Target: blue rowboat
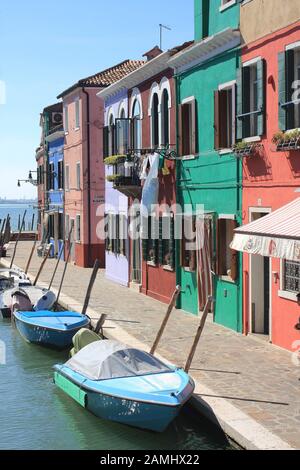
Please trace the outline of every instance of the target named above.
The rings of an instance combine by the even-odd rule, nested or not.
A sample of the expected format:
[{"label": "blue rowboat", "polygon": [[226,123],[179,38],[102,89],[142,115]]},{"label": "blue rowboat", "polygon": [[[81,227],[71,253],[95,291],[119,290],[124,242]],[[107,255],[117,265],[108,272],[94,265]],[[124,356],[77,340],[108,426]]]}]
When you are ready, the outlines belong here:
[{"label": "blue rowboat", "polygon": [[69,347],[72,343],[72,339],[76,332],[80,329],[88,326],[90,321],[88,317],[79,313],[67,311],[63,312],[56,312],[45,310],[43,311],[31,311],[25,312],[17,311],[13,312],[16,326],[19,332],[24,339],[29,342],[56,348],[61,349]]},{"label": "blue rowboat", "polygon": [[54,365],[54,383],[81,405],[98,417],[140,428],[160,432],[164,431],[167,427],[177,416],[181,408],[190,398],[194,390],[194,381],[182,370],[165,364],[153,356],[140,350],[131,348],[115,341],[103,340],[92,343],[82,349],[63,365]]}]

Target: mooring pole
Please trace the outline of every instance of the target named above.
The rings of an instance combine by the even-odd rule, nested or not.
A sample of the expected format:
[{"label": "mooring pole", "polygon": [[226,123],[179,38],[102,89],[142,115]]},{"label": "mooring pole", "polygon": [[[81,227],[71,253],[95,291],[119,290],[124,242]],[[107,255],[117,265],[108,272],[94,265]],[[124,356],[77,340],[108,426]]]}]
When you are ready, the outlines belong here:
[{"label": "mooring pole", "polygon": [[37,233],[36,235],[33,246],[32,245],[32,250],[31,250],[27,264],[25,270],[25,274],[27,274],[31,263],[34,252],[37,242]]},{"label": "mooring pole", "polygon": [[13,255],[11,260],[10,269],[12,268],[16,253],[17,248],[20,238],[22,232],[22,228],[24,224],[25,219],[27,212],[27,210],[25,210],[23,215],[22,222],[22,223],[19,230],[16,242],[15,243]]},{"label": "mooring pole", "polygon": [[160,340],[162,336],[169,319],[172,311],[176,303],[176,301],[180,293],[181,289],[179,285],[178,285],[175,290],[171,299],[170,303],[169,303],[167,311],[161,325],[154,342],[150,351],[150,354],[154,354],[155,350],[156,350]]},{"label": "mooring pole", "polygon": [[82,311],[82,314],[85,315],[89,304],[91,294],[97,274],[98,271],[100,266],[100,263],[98,259],[96,259],[90,279],[88,287],[86,294],[84,303]]},{"label": "mooring pole", "polygon": [[66,272],[70,257],[73,243],[69,244],[67,257],[65,261],[65,264],[64,269],[62,275],[61,281],[60,283],[56,301],[54,306],[53,310],[56,311],[58,304],[62,288]]},{"label": "mooring pole", "polygon": [[201,319],[199,327],[198,327],[196,335],[191,349],[184,369],[186,373],[188,373],[190,369],[196,350],[202,333],[204,328],[205,324],[209,311],[210,305],[211,305],[213,301],[213,297],[212,296],[208,296],[204,310]]},{"label": "mooring pole", "polygon": [[50,254],[51,249],[51,245],[50,245],[42,262],[33,284],[34,286],[36,285],[39,278],[42,272],[48,258]]}]

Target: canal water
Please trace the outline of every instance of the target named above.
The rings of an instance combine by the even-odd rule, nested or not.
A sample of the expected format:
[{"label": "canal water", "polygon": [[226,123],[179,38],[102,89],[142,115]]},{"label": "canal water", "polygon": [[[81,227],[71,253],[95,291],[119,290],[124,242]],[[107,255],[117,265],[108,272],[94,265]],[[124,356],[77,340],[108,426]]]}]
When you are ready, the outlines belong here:
[{"label": "canal water", "polygon": [[[59,352],[45,349],[25,342],[8,320],[0,320],[0,449],[5,449],[82,450],[176,450],[227,449],[231,448],[223,434],[188,407],[184,408],[180,416],[164,433],[160,434],[139,430],[115,423],[108,422],[95,417],[67,396],[53,384],[53,364],[67,361],[67,352]],[[1,354],[5,345],[6,355]]]},{"label": "canal water", "polygon": [[[14,231],[18,230],[18,225],[19,217],[21,221],[25,210],[26,210],[25,223],[25,229],[30,231],[33,219],[34,221],[34,229],[36,229],[37,221],[37,211],[31,203],[31,205],[27,204],[23,204],[0,204],[0,219],[5,219],[9,213],[11,220],[11,226]],[[34,214],[34,219],[32,218]]]}]

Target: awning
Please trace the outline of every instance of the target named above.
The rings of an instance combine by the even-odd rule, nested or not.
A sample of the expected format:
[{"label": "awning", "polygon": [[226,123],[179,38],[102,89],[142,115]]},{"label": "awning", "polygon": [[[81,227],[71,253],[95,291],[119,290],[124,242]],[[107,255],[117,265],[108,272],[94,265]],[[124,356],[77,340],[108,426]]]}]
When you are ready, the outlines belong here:
[{"label": "awning", "polygon": [[248,224],[235,229],[235,235],[230,247],[235,250],[245,252],[251,254],[258,254],[264,256],[285,259],[289,260],[300,261],[300,198],[297,199],[275,211],[259,219]]}]

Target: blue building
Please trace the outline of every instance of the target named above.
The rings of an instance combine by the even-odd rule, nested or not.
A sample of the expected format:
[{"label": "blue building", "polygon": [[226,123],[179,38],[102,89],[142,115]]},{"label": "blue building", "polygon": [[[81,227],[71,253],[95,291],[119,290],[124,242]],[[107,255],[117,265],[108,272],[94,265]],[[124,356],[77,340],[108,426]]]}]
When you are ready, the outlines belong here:
[{"label": "blue building", "polygon": [[63,150],[64,144],[64,134],[63,125],[61,124],[52,129],[46,138],[46,142],[48,143],[47,182],[48,216],[48,236],[49,242],[52,246],[50,254],[51,257],[56,257],[60,255],[63,260],[64,227],[64,154]]}]

